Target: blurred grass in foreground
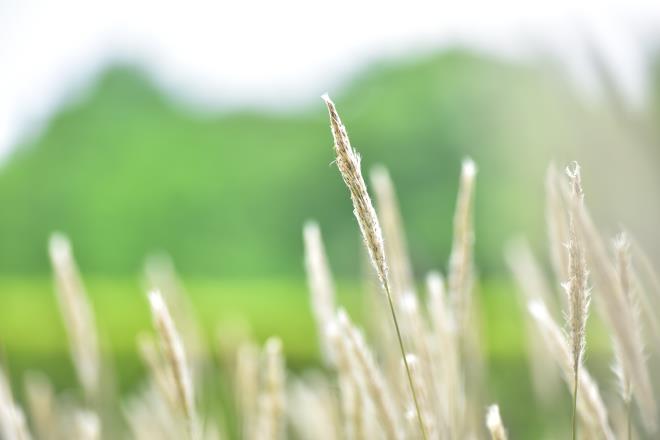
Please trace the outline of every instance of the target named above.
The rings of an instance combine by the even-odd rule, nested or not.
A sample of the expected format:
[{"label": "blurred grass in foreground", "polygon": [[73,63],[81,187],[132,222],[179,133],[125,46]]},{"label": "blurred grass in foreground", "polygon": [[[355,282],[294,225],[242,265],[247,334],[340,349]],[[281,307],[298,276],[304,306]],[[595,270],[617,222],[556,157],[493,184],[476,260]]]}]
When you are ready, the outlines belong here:
[{"label": "blurred grass in foreground", "polygon": [[[239,281],[196,279],[185,281],[185,286],[200,321],[205,329],[208,343],[218,362],[220,330],[230,328],[232,323],[249,326],[252,336],[260,343],[273,334],[280,336],[283,342],[288,368],[297,371],[318,365],[318,345],[316,331],[309,305],[307,287],[302,280],[263,280]],[[22,394],[22,374],[27,370],[38,370],[48,374],[58,391],[76,387],[63,325],[51,280],[47,278],[6,278],[0,278],[0,309],[4,318],[0,321],[0,344],[18,395]],[[481,323],[489,371],[487,390],[488,397],[500,401],[512,435],[524,438],[540,438],[541,432],[552,433],[546,425],[548,412],[528,410],[539,407],[532,392],[525,355],[523,326],[514,288],[508,281],[493,279],[482,283],[479,290],[482,314]],[[104,355],[113,369],[121,393],[125,395],[135,390],[145,373],[136,353],[136,336],[140,331],[152,332],[146,295],[139,278],[111,278],[89,277],[84,280],[95,311]],[[369,317],[365,302],[364,289],[357,283],[339,282],[337,302],[348,309],[358,322],[365,324]],[[608,347],[606,332],[596,329],[590,333],[589,362],[596,376],[607,377],[609,371],[598,369],[598,365],[607,365]],[[227,385],[217,387],[218,400],[227,402]],[[551,409],[556,413],[562,411],[560,407]],[[591,327],[599,325],[595,319]],[[559,413],[557,417],[569,416]]]}]

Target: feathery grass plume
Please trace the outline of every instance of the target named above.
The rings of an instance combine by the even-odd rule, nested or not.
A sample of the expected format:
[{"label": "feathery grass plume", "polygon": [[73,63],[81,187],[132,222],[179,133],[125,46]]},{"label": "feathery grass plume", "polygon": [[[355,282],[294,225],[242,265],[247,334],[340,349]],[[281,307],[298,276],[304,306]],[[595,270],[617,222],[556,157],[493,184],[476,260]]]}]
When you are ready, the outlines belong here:
[{"label": "feathery grass plume", "polygon": [[147,257],[144,264],[144,273],[146,285],[146,291],[156,290],[160,291],[169,307],[173,320],[177,323],[177,327],[184,345],[193,376],[203,367],[203,360],[208,358],[208,351],[205,339],[193,306],[190,301],[185,288],[177,272],[172,258],[166,254],[155,254]]},{"label": "feathery grass plume", "polygon": [[465,408],[465,394],[463,386],[464,379],[461,374],[456,328],[452,311],[447,302],[446,298],[443,277],[437,272],[430,272],[427,276],[428,310],[432,327],[434,344],[431,344],[434,359],[433,366],[435,370],[439,372],[436,391],[438,401],[441,408],[440,416],[440,430],[444,432],[443,438],[460,438],[463,424],[461,417]]},{"label": "feathery grass plume", "polygon": [[31,435],[26,424],[25,416],[20,406],[15,402],[7,375],[3,367],[0,365],[0,431],[1,437],[5,440],[31,440]]},{"label": "feathery grass plume", "polygon": [[588,316],[590,297],[590,293],[588,285],[588,274],[582,239],[577,234],[573,211],[582,206],[584,196],[582,188],[579,165],[575,162],[573,169],[567,168],[566,172],[570,179],[571,194],[572,198],[571,210],[569,214],[568,251],[568,281],[562,285],[566,292],[568,301],[568,311],[566,317],[574,376],[573,427],[573,439],[575,440],[577,427],[576,412],[578,394],[579,372],[586,345],[586,324]]},{"label": "feathery grass plume", "polygon": [[464,436],[475,436],[481,428],[482,422],[481,396],[483,385],[485,363],[480,345],[480,322],[478,318],[478,297],[473,296],[474,278],[474,263],[473,259],[474,237],[473,219],[474,213],[475,186],[477,170],[475,163],[469,158],[465,158],[462,163],[460,179],[453,222],[453,238],[448,267],[447,280],[448,296],[456,324],[459,353],[463,361],[462,365],[465,372],[465,392],[467,396],[462,428]]},{"label": "feathery grass plume", "polygon": [[591,377],[584,365],[579,371],[579,381],[575,381],[574,375],[572,350],[565,335],[550,315],[544,303],[540,299],[528,302],[528,311],[534,319],[542,334],[547,347],[552,354],[561,371],[571,393],[575,392],[575,383],[578,383],[577,413],[582,421],[583,433],[584,438],[600,438],[611,440],[615,438],[608,421],[608,414],[595,381]]},{"label": "feathery grass plume", "polygon": [[74,418],[75,422],[76,440],[96,440],[100,439],[101,432],[100,429],[100,421],[96,413],[88,410],[81,409],[76,411]]},{"label": "feathery grass plume", "polygon": [[50,258],[54,271],[58,301],[68,337],[70,350],[74,365],[79,381],[83,388],[88,399],[93,398],[98,393],[100,377],[100,362],[99,348],[93,311],[74,260],[69,240],[63,235],[57,233],[50,236],[49,249]]},{"label": "feathery grass plume", "polygon": [[391,292],[382,234],[380,225],[361,172],[361,159],[357,152],[352,148],[345,128],[337,112],[334,104],[326,94],[322,96],[329,113],[336,157],[336,162],[345,183],[349,190],[354,209],[354,214],[358,222],[367,249],[380,280],[386,290]]},{"label": "feathery grass plume", "polygon": [[24,376],[24,386],[30,421],[35,433],[36,437],[42,440],[47,440],[56,439],[58,435],[58,422],[56,410],[56,399],[52,385],[47,377],[40,372],[28,371]]},{"label": "feathery grass plume", "polygon": [[304,227],[305,263],[308,284],[311,295],[311,301],[312,309],[316,321],[322,355],[327,364],[331,362],[330,352],[325,335],[325,329],[330,322],[334,319],[335,305],[335,293],[332,278],[323,243],[319,226],[314,222],[307,222]]},{"label": "feathery grass plume", "polygon": [[285,414],[286,408],[285,385],[285,370],[282,352],[282,342],[277,338],[271,337],[266,341],[263,352],[263,363],[261,388],[258,400],[258,417],[256,423],[256,439],[272,440],[283,439],[286,431],[286,421]]},{"label": "feathery grass plume", "polygon": [[539,331],[531,317],[526,311],[527,303],[531,300],[540,299],[547,304],[553,300],[551,290],[543,273],[527,242],[521,239],[508,245],[505,251],[505,259],[518,287],[520,304],[523,312],[525,331],[526,352],[531,375],[533,389],[537,398],[546,408],[551,406],[558,396],[559,384],[560,379],[558,370],[553,361],[551,353],[542,347],[538,342],[540,335]]},{"label": "feathery grass plume", "polygon": [[180,406],[176,383],[169,363],[165,362],[153,337],[144,333],[137,335],[137,343],[138,353],[151,379],[156,387],[160,392],[163,399],[169,404],[171,408],[176,410]]},{"label": "feathery grass plume", "polygon": [[364,407],[367,406],[367,395],[362,396],[360,388],[358,384],[359,381],[351,364],[350,342],[340,328],[337,322],[333,319],[326,328],[326,336],[331,349],[336,369],[339,388],[340,399],[340,403],[342,414],[343,438],[350,440],[355,440],[367,438],[364,427]]},{"label": "feathery grass plume", "polygon": [[345,183],[349,190],[354,208],[354,214],[357,220],[366,246],[377,274],[385,291],[396,331],[402,358],[405,365],[410,389],[414,400],[417,416],[423,439],[427,439],[423,421],[413,381],[406,358],[406,353],[398,322],[392,297],[392,289],[390,283],[381,228],[361,172],[360,157],[351,145],[345,128],[341,121],[334,104],[326,93],[322,97],[328,109],[334,141],[334,147],[336,155],[336,162]]},{"label": "feathery grass plume", "polygon": [[259,349],[252,341],[245,341],[238,347],[236,355],[236,364],[234,380],[235,384],[235,394],[239,415],[241,419],[241,438],[248,439],[254,438],[255,434],[254,430],[257,417],[257,407],[259,388]]},{"label": "feathery grass plume", "polygon": [[451,303],[455,311],[458,326],[461,330],[467,325],[466,321],[471,305],[471,295],[473,271],[473,265],[472,258],[474,242],[473,219],[474,188],[477,169],[475,163],[468,158],[463,161],[458,194],[453,222],[453,239],[452,248],[449,260],[448,279],[448,291]]},{"label": "feathery grass plume", "polygon": [[394,187],[387,169],[382,166],[375,166],[371,172],[371,180],[375,193],[378,218],[382,221],[383,232],[385,239],[385,248],[388,259],[392,289],[395,297],[403,292],[414,291],[414,284],[413,275],[404,228]]},{"label": "feathery grass plume", "polygon": [[[635,316],[635,320],[629,324],[635,327],[633,331],[637,331],[639,339],[641,336],[641,332],[638,325],[639,324],[637,303],[633,301],[631,289],[629,244],[624,233],[615,238],[614,243],[615,256],[618,280],[626,299],[630,305]],[[631,421],[630,406],[632,398],[632,387],[631,380],[627,375],[628,371],[623,366],[622,354],[619,345],[615,343],[614,346],[615,362],[613,370],[618,380],[619,392],[626,409],[626,413],[629,438],[630,434]]]},{"label": "feathery grass plume", "polygon": [[[657,431],[657,406],[644,351],[644,345],[638,334],[634,330],[635,313],[621,287],[616,268],[610,258],[604,241],[597,230],[585,206],[573,204],[574,219],[583,237],[590,263],[591,272],[599,293],[597,297],[597,309],[607,324],[612,336],[615,346],[620,353],[621,367],[627,370],[626,376],[631,380],[633,397],[640,411],[645,428],[649,433]],[[565,197],[571,201],[570,196]]]},{"label": "feathery grass plume", "polygon": [[486,417],[486,425],[490,433],[492,440],[507,440],[507,434],[502,422],[498,405],[496,404],[489,406]]},{"label": "feathery grass plume", "polygon": [[148,381],[139,392],[125,400],[122,404],[122,410],[133,438],[137,440],[151,440],[155,439],[172,440],[179,440],[187,436],[186,422],[179,417],[173,417],[170,404],[163,398],[162,394],[153,381]]},{"label": "feathery grass plume", "polygon": [[341,341],[347,346],[348,357],[356,382],[370,398],[381,422],[384,436],[388,439],[394,440],[402,438],[402,431],[396,404],[391,390],[366,343],[358,330],[354,327],[345,311],[341,308],[337,314],[337,324],[341,334]]},{"label": "feathery grass plume", "polygon": [[568,242],[568,226],[566,214],[558,188],[560,184],[559,176],[553,163],[548,168],[546,175],[546,182],[545,186],[546,190],[546,223],[548,231],[548,240],[552,265],[556,278],[563,280],[568,279],[568,254],[564,244]]},{"label": "feathery grass plume", "polygon": [[343,438],[339,428],[339,423],[336,412],[336,403],[329,383],[318,374],[291,381],[287,389],[288,417],[299,439],[304,440],[332,440]]},{"label": "feathery grass plume", "polygon": [[198,438],[198,429],[194,401],[192,378],[180,336],[176,328],[164,299],[159,291],[155,290],[148,293],[148,297],[151,309],[153,324],[160,342],[162,352],[169,367],[176,390],[177,400],[182,414],[187,423],[188,433],[192,439]]},{"label": "feathery grass plume", "polygon": [[[626,300],[632,312],[634,318],[630,325],[638,340],[643,341],[640,312],[637,297],[633,291],[633,286],[632,271],[630,257],[630,243],[625,233],[621,233],[614,241],[614,245],[616,264],[619,284]],[[628,439],[631,439],[632,431],[632,416],[631,412],[632,388],[632,380],[628,375],[629,371],[624,367],[623,354],[620,346],[615,340],[614,349],[616,361],[615,362],[614,370],[619,382],[619,392],[625,406],[626,411]]]}]

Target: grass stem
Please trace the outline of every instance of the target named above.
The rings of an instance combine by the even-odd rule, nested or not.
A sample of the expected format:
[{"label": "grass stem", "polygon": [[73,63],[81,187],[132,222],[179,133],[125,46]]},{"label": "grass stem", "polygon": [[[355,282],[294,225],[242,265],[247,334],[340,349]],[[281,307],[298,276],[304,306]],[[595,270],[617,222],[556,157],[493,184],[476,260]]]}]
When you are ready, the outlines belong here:
[{"label": "grass stem", "polygon": [[572,420],[572,440],[576,440],[577,436],[577,420],[576,416],[577,406],[578,384],[579,376],[579,364],[578,362],[574,371],[574,388],[573,397]]},{"label": "grass stem", "polygon": [[385,285],[385,289],[391,314],[396,332],[399,345],[407,376],[413,399],[422,436],[424,440],[428,439],[422,416],[414,384],[406,355],[402,338],[390,290],[388,285]]}]

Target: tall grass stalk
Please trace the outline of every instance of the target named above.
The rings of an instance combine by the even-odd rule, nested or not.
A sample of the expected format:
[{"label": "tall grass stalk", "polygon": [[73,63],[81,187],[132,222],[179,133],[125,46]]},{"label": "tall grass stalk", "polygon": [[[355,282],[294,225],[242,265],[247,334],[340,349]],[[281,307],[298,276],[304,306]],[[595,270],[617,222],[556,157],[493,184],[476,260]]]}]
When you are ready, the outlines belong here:
[{"label": "tall grass stalk", "polygon": [[199,435],[195,410],[192,377],[180,335],[176,328],[164,299],[159,291],[151,291],[148,295],[154,326],[160,341],[160,345],[172,376],[172,380],[175,386],[177,401],[187,424],[189,437],[193,440],[197,440]]},{"label": "tall grass stalk", "polygon": [[329,113],[337,164],[343,179],[349,189],[356,217],[372,262],[386,294],[388,304],[395,330],[410,389],[413,399],[421,434],[424,440],[428,438],[414,382],[406,356],[406,352],[392,297],[392,291],[388,276],[388,271],[382,234],[379,222],[361,173],[360,158],[356,151],[351,146],[347,132],[341,120],[334,104],[327,94],[322,97],[326,104]]},{"label": "tall grass stalk", "polygon": [[322,354],[326,363],[331,364],[331,351],[325,333],[326,328],[334,318],[335,310],[335,291],[329,266],[319,226],[314,222],[306,222],[303,232],[305,255],[305,264],[309,288],[311,295],[312,310],[314,314],[317,325]]},{"label": "tall grass stalk", "polygon": [[[568,252],[568,281],[563,285],[568,298],[567,324],[571,350],[574,379],[572,423],[572,439],[577,440],[577,420],[576,415],[578,394],[579,372],[586,345],[586,324],[588,316],[590,297],[588,285],[588,274],[582,242],[576,230],[574,216],[571,209],[569,213]],[[583,193],[579,165],[575,163],[573,169],[567,169],[567,173],[570,179],[572,201],[571,208],[577,209],[583,202]]]},{"label": "tall grass stalk", "polygon": [[49,250],[50,258],[54,271],[57,297],[69,341],[69,346],[77,375],[88,400],[92,400],[96,397],[99,386],[101,361],[94,314],[73,256],[71,245],[66,236],[56,233],[51,236],[49,242]]},{"label": "tall grass stalk", "polygon": [[492,440],[507,440],[508,437],[500,416],[499,406],[495,404],[496,405],[491,405],[488,409],[486,419],[486,424],[490,432]]},{"label": "tall grass stalk", "polygon": [[[640,411],[642,421],[647,432],[654,433],[657,429],[657,406],[646,358],[643,341],[638,333],[634,330],[635,312],[621,286],[616,268],[610,257],[606,244],[594,224],[585,206],[572,206],[576,225],[583,237],[593,276],[599,291],[597,298],[597,309],[610,331],[615,349],[620,352],[621,367],[627,370],[626,375],[631,381],[633,397]],[[571,195],[566,195],[567,200],[571,201]]]},{"label": "tall grass stalk", "polygon": [[378,165],[371,170],[370,176],[376,200],[377,217],[382,221],[383,231],[385,239],[385,250],[387,254],[389,265],[390,278],[395,295],[405,292],[413,292],[415,289],[412,269],[403,224],[394,186],[387,170],[384,166]]}]

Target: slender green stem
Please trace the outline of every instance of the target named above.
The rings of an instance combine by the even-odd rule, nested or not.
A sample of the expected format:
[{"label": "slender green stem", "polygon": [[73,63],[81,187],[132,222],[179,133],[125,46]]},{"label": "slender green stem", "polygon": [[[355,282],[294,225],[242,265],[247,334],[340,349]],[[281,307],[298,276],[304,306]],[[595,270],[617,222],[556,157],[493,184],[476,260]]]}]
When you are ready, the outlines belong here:
[{"label": "slender green stem", "polygon": [[416,391],[406,356],[402,338],[390,291],[389,287],[385,282],[385,290],[388,301],[398,340],[408,379],[416,411],[419,424],[423,439],[427,440],[427,433],[424,425]]},{"label": "slender green stem", "polygon": [[574,369],[574,387],[573,398],[572,421],[572,440],[576,440],[577,436],[577,417],[576,419],[577,404],[579,369],[579,360]]}]

